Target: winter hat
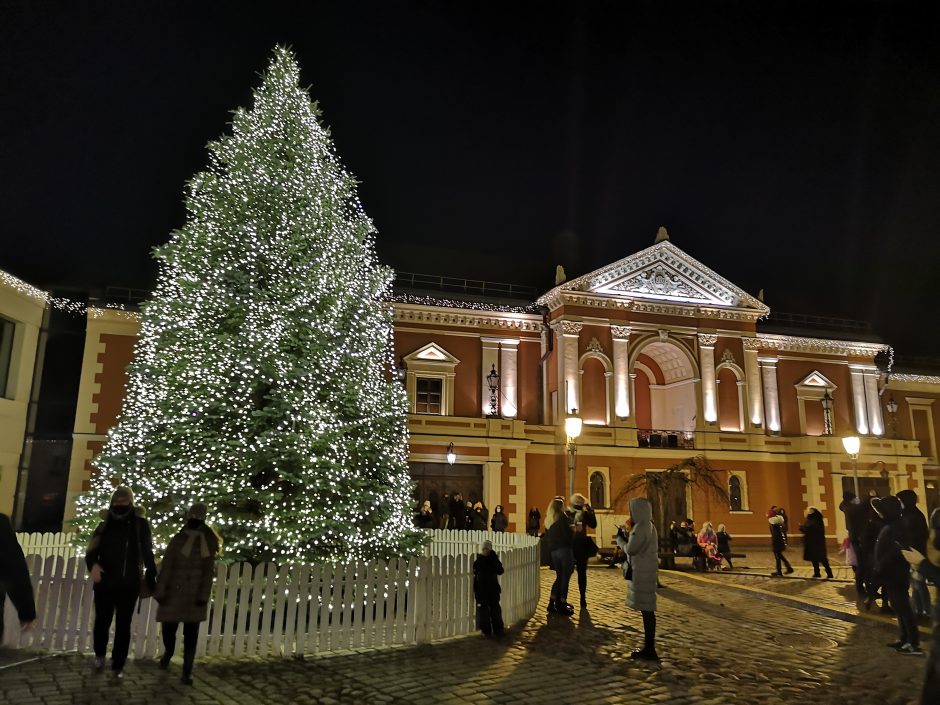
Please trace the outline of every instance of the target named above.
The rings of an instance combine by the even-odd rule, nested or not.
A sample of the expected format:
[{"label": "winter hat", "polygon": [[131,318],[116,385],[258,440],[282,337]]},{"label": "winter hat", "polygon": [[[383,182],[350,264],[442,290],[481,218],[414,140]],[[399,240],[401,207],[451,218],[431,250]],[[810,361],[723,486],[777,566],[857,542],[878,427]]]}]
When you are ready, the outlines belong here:
[{"label": "winter hat", "polygon": [[134,500],[133,492],[129,487],[121,485],[116,488],[112,494],[110,502],[113,505],[116,499],[121,498],[126,498],[129,504],[133,506]]},{"label": "winter hat", "polygon": [[488,549],[492,550],[493,546],[492,541],[488,540],[484,540],[482,544],[482,548],[484,549]]},{"label": "winter hat", "polygon": [[775,514],[768,518],[769,524],[774,525],[781,525],[785,522],[783,522],[783,517]]},{"label": "winter hat", "polygon": [[895,496],[889,496],[882,498],[875,497],[871,501],[871,505],[879,515],[887,521],[891,521],[899,519],[902,513],[902,505],[900,500]]},{"label": "winter hat", "polygon": [[843,500],[847,502],[851,502],[852,500],[856,499],[856,495],[852,492],[851,491],[847,491],[843,493]]},{"label": "winter hat", "polygon": [[767,512],[767,518],[771,518],[772,517],[777,516],[777,507],[773,504]]},{"label": "winter hat", "polygon": [[897,493],[897,497],[901,502],[905,510],[906,509],[911,509],[918,503],[918,496],[914,490],[906,489]]},{"label": "winter hat", "polygon": [[207,513],[207,508],[205,504],[201,503],[194,503],[189,509],[188,515],[192,518],[204,521],[206,517]]}]

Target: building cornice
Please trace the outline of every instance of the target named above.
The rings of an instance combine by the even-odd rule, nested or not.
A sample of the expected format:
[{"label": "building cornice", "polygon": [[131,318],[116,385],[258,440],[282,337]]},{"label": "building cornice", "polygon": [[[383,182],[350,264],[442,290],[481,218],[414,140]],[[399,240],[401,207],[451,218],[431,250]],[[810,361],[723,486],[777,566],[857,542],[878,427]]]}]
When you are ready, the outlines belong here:
[{"label": "building cornice", "polygon": [[940,376],[902,373],[892,373],[890,379],[891,381],[923,384],[940,385]]},{"label": "building cornice", "polygon": [[414,304],[408,304],[395,302],[393,306],[394,310],[394,322],[399,323],[413,323],[470,328],[493,328],[524,332],[541,332],[542,316],[532,314],[451,308]]},{"label": "building cornice", "polygon": [[842,356],[873,357],[883,351],[889,350],[890,346],[880,343],[870,343],[855,341],[849,341],[770,334],[758,334],[757,339],[760,350],[767,350],[818,353]]},{"label": "building cornice", "polygon": [[571,305],[595,308],[631,311],[641,313],[692,318],[701,318],[749,322],[755,322],[765,314],[761,311],[736,307],[719,307],[706,305],[659,301],[619,296],[600,295],[583,292],[574,292],[554,290],[540,299],[538,303],[546,305],[553,310],[564,305]]}]

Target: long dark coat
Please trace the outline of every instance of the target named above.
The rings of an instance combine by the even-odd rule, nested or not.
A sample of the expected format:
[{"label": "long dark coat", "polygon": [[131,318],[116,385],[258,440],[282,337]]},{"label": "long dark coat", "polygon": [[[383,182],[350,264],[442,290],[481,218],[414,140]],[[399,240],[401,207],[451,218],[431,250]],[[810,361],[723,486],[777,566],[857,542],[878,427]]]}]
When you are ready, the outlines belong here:
[{"label": "long dark coat", "polygon": [[163,559],[154,596],[158,603],[157,622],[170,622],[197,623],[207,619],[207,606],[211,591],[216,557],[219,547],[218,538],[212,530],[202,522],[190,520],[184,529],[171,540]]},{"label": "long dark coat", "polygon": [[[3,608],[3,594],[8,594],[20,620],[25,622],[35,620],[36,614],[32,585],[23,552],[17,540],[10,521],[6,515],[0,513],[0,612]],[[0,636],[2,636],[3,615],[0,613]]]},{"label": "long dark coat", "polygon": [[817,510],[813,510],[807,517],[806,522],[799,528],[803,534],[804,547],[803,548],[803,560],[813,562],[822,562],[827,560],[827,550],[826,546],[824,520],[822,514]]},{"label": "long dark coat", "polygon": [[491,551],[488,555],[478,554],[473,565],[474,583],[474,595],[477,603],[487,603],[498,601],[501,591],[498,576],[503,574],[504,570],[500,560],[495,552]]},{"label": "long dark coat", "polygon": [[139,592],[141,576],[145,576],[151,587],[157,575],[152,545],[151,529],[140,508],[132,507],[127,515],[121,519],[108,510],[102,512],[103,521],[95,530],[86,550],[85,560],[89,571],[96,563],[102,568],[102,580],[93,589]]}]

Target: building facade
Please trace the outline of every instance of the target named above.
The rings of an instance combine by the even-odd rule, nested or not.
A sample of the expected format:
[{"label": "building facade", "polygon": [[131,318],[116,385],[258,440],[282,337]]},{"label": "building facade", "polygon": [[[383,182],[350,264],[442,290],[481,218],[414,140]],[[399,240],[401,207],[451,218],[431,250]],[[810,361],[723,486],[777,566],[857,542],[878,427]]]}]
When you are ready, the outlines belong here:
[{"label": "building facade", "polygon": [[[506,509],[512,530],[524,532],[527,512],[536,506],[542,513],[553,496],[568,493],[572,462],[574,488],[589,497],[599,513],[598,542],[607,546],[627,507],[618,490],[637,473],[656,473],[691,456],[705,456],[728,490],[728,503],[692,488],[684,498],[690,518],[725,523],[742,544],[767,540],[766,508],[781,505],[795,518],[814,505],[825,514],[830,537],[842,537],[846,529],[838,507],[845,489],[891,493],[911,487],[930,505],[937,504],[937,427],[932,405],[940,395],[940,377],[886,374],[875,362],[890,349],[881,343],[769,332],[761,324],[769,308],[675,246],[662,229],[654,246],[558,286],[528,305],[512,306],[436,296],[398,295],[394,302],[394,355],[409,399],[410,457],[417,498],[437,500],[446,491]],[[118,416],[137,329],[135,317],[123,312],[98,310],[89,314],[69,484],[70,497],[85,488],[93,470],[91,462]],[[573,416],[584,422],[573,457],[569,451],[565,420]],[[840,438],[852,434],[862,438],[858,459],[847,457]]]}]

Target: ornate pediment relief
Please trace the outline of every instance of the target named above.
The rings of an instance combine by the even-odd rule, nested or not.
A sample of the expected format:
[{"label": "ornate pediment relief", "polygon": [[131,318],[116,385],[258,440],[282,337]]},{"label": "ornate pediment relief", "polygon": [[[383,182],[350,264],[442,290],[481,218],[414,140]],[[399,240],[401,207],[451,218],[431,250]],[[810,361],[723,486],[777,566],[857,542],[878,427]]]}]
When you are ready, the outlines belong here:
[{"label": "ornate pediment relief", "polygon": [[659,302],[681,306],[692,306],[710,310],[721,309],[748,311],[756,317],[770,312],[767,306],[679,249],[668,240],[662,240],[653,246],[605,267],[562,284],[544,295],[539,302],[552,306],[554,302],[573,294],[596,297],[600,300],[607,299]]}]

